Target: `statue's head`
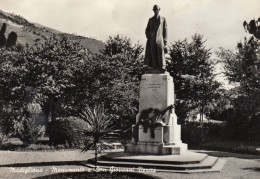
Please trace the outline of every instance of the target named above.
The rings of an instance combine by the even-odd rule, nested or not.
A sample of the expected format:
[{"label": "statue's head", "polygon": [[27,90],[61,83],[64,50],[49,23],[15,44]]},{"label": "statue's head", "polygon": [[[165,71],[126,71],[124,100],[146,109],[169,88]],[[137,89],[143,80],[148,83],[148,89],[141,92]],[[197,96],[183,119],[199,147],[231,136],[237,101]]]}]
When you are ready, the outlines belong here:
[{"label": "statue's head", "polygon": [[158,5],[154,5],[153,8],[153,10],[156,16],[159,15],[160,7]]}]

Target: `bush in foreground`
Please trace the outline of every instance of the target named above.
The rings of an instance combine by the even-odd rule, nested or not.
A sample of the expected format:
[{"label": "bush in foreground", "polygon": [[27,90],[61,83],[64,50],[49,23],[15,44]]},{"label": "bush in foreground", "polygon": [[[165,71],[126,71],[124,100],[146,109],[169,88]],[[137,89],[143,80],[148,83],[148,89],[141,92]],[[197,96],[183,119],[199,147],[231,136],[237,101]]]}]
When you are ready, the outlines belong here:
[{"label": "bush in foreground", "polygon": [[84,144],[87,139],[85,134],[87,127],[87,125],[85,121],[81,119],[79,119],[75,117],[69,117],[67,118],[58,118],[57,120],[53,121],[48,124],[48,130],[50,142],[50,144],[55,145],[68,145],[66,146],[72,148],[74,147],[78,147]]}]

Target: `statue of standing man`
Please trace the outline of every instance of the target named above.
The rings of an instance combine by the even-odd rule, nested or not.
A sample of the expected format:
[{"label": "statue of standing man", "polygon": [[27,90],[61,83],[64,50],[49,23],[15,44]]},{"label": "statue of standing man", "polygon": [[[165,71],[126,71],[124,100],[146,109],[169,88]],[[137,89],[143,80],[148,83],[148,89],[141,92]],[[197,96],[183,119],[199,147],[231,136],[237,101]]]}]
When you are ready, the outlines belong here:
[{"label": "statue of standing man", "polygon": [[162,72],[166,71],[165,49],[167,44],[167,26],[166,19],[163,17],[159,15],[160,8],[158,5],[154,5],[153,10],[155,15],[151,18],[149,20],[145,32],[147,39],[145,55],[145,59],[144,63],[150,67],[154,70]]}]

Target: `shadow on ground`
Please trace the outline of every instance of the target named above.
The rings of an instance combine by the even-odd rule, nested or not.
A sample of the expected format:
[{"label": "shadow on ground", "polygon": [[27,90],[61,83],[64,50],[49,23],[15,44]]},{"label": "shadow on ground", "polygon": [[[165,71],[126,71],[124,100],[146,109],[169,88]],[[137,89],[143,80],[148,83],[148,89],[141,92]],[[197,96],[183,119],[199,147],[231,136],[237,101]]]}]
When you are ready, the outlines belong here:
[{"label": "shadow on ground", "polygon": [[60,178],[65,179],[82,179],[104,179],[159,179],[161,178],[157,176],[153,176],[141,173],[123,172],[112,172],[114,173],[106,172],[73,172],[71,173],[61,173],[43,176],[34,178],[35,179],[56,179]]},{"label": "shadow on ground", "polygon": [[260,172],[260,167],[253,167],[251,168],[243,168],[243,170],[252,170],[258,172]]},{"label": "shadow on ground", "polygon": [[194,151],[196,152],[208,154],[209,156],[213,156],[221,158],[226,157],[231,157],[243,159],[260,159],[260,155],[245,154],[235,153],[228,152],[216,151]]}]

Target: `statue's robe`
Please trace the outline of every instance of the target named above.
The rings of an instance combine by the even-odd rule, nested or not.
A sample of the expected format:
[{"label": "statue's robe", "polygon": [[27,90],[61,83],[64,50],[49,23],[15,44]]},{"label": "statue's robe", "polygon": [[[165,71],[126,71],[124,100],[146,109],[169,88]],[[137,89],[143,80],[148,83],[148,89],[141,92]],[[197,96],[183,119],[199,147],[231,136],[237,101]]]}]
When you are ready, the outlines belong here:
[{"label": "statue's robe", "polygon": [[153,16],[153,17],[149,19],[145,32],[147,39],[145,55],[145,59],[144,63],[150,67],[161,70],[161,69],[165,69],[166,64],[164,48],[167,42],[167,24],[165,18],[160,16],[159,17]]}]

